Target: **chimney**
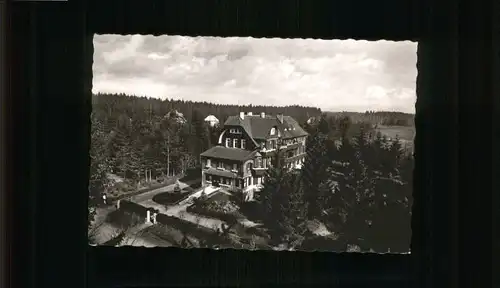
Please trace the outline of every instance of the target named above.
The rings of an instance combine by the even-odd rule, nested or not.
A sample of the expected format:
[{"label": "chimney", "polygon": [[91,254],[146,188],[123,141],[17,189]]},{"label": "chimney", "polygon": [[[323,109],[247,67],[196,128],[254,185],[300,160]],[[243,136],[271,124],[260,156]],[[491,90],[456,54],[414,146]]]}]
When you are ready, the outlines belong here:
[{"label": "chimney", "polygon": [[278,115],[277,113],[277,118],[280,123],[283,124],[283,115],[284,114],[280,113]]},{"label": "chimney", "polygon": [[245,114],[244,112],[240,112],[240,119],[242,119],[243,121]]},{"label": "chimney", "polygon": [[265,118],[266,115],[265,112],[261,112],[261,118]]},{"label": "chimney", "polygon": [[248,112],[247,114],[248,116],[252,116],[254,114],[252,112]]}]

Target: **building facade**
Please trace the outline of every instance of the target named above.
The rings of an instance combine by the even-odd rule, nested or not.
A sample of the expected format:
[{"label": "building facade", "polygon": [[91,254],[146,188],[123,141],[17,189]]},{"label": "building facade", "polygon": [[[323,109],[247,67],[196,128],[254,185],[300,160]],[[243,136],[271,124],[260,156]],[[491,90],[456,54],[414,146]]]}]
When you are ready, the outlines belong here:
[{"label": "building facade", "polygon": [[254,193],[259,191],[265,178],[266,171],[274,161],[273,160],[279,150],[283,158],[283,165],[290,169],[300,169],[304,161],[306,153],[306,138],[308,134],[292,117],[279,114],[275,116],[270,116],[263,113],[254,116],[251,112],[245,113],[241,111],[239,116],[230,116],[225,122],[217,145],[200,154],[202,166],[202,186],[219,186],[233,192],[242,192],[247,200],[253,199]]}]

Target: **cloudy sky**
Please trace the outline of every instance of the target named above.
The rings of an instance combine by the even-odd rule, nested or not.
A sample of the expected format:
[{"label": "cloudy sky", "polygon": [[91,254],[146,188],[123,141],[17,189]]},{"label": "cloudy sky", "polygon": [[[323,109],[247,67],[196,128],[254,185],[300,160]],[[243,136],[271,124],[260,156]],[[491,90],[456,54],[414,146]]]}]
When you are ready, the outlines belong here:
[{"label": "cloudy sky", "polygon": [[151,97],[233,104],[278,105],[300,105],[313,106],[330,111],[348,111],[385,110],[414,113],[416,79],[417,43],[406,42],[338,40],[229,38],[209,37],[118,35],[95,35],[94,41],[93,92],[112,92]]}]

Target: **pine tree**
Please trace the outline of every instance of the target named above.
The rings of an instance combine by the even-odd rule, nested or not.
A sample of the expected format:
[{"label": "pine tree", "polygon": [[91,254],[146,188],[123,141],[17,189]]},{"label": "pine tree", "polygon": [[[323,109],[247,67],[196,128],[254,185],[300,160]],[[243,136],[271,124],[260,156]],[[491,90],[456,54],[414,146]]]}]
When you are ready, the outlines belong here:
[{"label": "pine tree", "polygon": [[103,128],[102,122],[98,119],[94,113],[91,114],[91,131],[90,156],[89,186],[88,188],[89,192],[88,213],[88,226],[89,232],[93,228],[96,212],[96,206],[102,193],[105,193],[109,183],[107,176],[109,168],[104,150],[106,141],[106,134],[102,132]]},{"label": "pine tree", "polygon": [[305,189],[303,181],[298,173],[289,173],[289,183],[291,183],[288,196],[287,205],[285,212],[284,222],[284,226],[287,230],[285,239],[289,246],[294,247],[298,246],[305,238],[307,230],[308,204],[305,200]]},{"label": "pine tree", "polygon": [[[201,114],[198,110],[193,110],[191,119],[190,124],[192,128],[190,144],[191,144],[192,149],[191,151],[193,155],[200,155],[203,151],[207,150],[210,145],[209,138],[210,137],[208,132],[207,125],[204,120]],[[199,163],[199,157],[196,158],[196,163]]]},{"label": "pine tree", "polygon": [[330,129],[329,124],[326,118],[326,115],[324,114],[322,114],[320,118],[319,122],[317,126],[317,130],[321,133],[325,135],[327,135],[330,133]]},{"label": "pine tree", "polygon": [[102,131],[102,125],[96,117],[91,117],[91,131],[90,164],[89,191],[89,195],[93,198],[100,197],[100,194],[104,192],[107,187],[108,183],[107,174],[109,171],[109,169],[105,153],[104,152],[106,140],[106,135]]},{"label": "pine tree", "polygon": [[286,226],[285,210],[288,205],[288,195],[290,192],[290,176],[288,171],[283,168],[281,161],[282,161],[279,151],[274,158],[274,162],[271,167],[270,166],[266,172],[266,177],[260,192],[260,203],[264,225],[268,228],[272,243],[276,245],[283,242],[288,230]]}]

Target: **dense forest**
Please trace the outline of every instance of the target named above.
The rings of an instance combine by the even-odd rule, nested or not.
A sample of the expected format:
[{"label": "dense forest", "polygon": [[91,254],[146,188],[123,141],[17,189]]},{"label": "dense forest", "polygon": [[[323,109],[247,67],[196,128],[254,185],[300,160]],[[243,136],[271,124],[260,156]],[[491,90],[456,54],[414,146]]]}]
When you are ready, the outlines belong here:
[{"label": "dense forest", "polygon": [[[411,220],[413,157],[405,152],[398,139],[389,141],[379,133],[365,130],[364,126],[358,127],[355,138],[347,137],[351,125],[347,118],[338,121],[335,128],[328,123],[336,121],[323,116],[315,126],[305,125],[309,133],[306,162],[299,173],[280,168],[278,163],[268,170],[268,174],[258,201],[261,215],[274,243],[305,250],[347,251],[352,245],[363,251],[390,252],[408,252],[411,238]],[[315,237],[305,228],[309,220],[321,221],[332,234],[328,237]],[[339,133],[332,133],[332,128]],[[280,162],[279,156],[275,161]]]},{"label": "dense forest", "polygon": [[[412,115],[392,112],[368,112],[363,115],[373,120],[367,121],[352,120],[352,115],[324,113],[318,108],[296,106],[272,107],[223,105],[175,100],[164,100],[113,94],[99,94],[93,96],[93,110],[91,116],[91,156],[89,190],[91,199],[115,189],[109,174],[118,176],[131,187],[136,187],[184,173],[189,169],[199,166],[199,154],[217,143],[220,127],[210,127],[204,120],[207,115],[214,115],[223,123],[229,115],[236,115],[241,111],[272,114],[282,113],[296,118],[309,133],[306,161],[300,173],[283,170],[278,164],[269,169],[266,182],[258,200],[258,209],[273,242],[306,249],[345,250],[348,245],[355,245],[364,250],[403,252],[408,251],[411,232],[410,228],[413,157],[405,151],[398,139],[389,139],[376,131],[376,125],[402,125],[401,119],[411,120]],[[321,221],[335,235],[334,240],[323,237],[311,237],[305,228],[307,220]],[[89,208],[89,224],[94,211],[91,204]],[[308,125],[307,121],[311,117],[315,117],[315,121]],[[282,161],[277,157],[276,162]]]},{"label": "dense forest", "polygon": [[399,112],[377,111],[367,111],[363,113],[351,112],[325,112],[327,116],[332,117],[337,119],[341,119],[347,117],[354,123],[368,123],[372,125],[397,126],[414,126],[414,114],[411,114]]}]

